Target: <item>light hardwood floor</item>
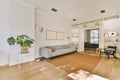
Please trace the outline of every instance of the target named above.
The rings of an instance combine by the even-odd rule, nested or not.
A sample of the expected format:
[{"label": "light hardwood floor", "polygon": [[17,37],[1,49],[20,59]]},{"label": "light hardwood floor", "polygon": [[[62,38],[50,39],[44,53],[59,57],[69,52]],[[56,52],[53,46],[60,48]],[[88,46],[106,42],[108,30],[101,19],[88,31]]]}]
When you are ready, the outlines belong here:
[{"label": "light hardwood floor", "polygon": [[[95,74],[108,78],[110,80],[120,80],[120,59],[116,59],[112,57],[108,60],[107,56],[103,55],[102,54],[102,59],[101,60],[92,71],[91,73]],[[99,55],[98,51],[97,54],[95,51],[91,51],[87,50],[89,51],[83,52],[89,54],[94,54],[99,56]]]},{"label": "light hardwood floor", "polygon": [[111,80],[120,80],[120,59],[110,58],[108,61],[107,57],[103,57],[102,59],[94,69],[92,72],[92,73],[100,75],[107,78]]},{"label": "light hardwood floor", "polygon": [[40,61],[42,62],[34,62],[33,65],[30,65],[27,63],[21,65],[21,68],[18,68],[18,65],[9,67],[6,67],[0,68],[0,80],[71,80],[71,79],[67,77],[67,73],[64,71],[56,68],[56,67],[45,61]]},{"label": "light hardwood floor", "polygon": [[[20,69],[19,70],[18,65],[9,67],[0,67],[0,80],[71,80],[71,79],[67,77],[67,73],[64,71],[56,68],[56,67],[45,61],[42,61],[38,62],[34,62],[33,65],[29,65],[28,63],[22,64]],[[120,59],[110,58],[108,61],[107,57],[102,57],[102,59],[100,61],[92,71],[91,73],[100,75],[101,76],[108,78],[111,80],[120,80]]]}]

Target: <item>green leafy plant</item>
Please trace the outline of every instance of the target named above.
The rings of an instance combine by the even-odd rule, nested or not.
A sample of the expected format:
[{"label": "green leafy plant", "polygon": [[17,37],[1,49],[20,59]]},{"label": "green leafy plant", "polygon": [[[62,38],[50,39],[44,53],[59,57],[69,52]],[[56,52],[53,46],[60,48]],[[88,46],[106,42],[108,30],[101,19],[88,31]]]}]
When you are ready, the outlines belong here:
[{"label": "green leafy plant", "polygon": [[14,37],[9,37],[7,40],[8,44],[11,45],[15,45],[15,41]]},{"label": "green leafy plant", "polygon": [[28,36],[26,35],[20,35],[18,36],[16,37],[18,38],[10,37],[8,38],[7,41],[9,45],[13,45],[18,44],[21,46],[26,46],[31,47],[32,43],[33,45],[34,40]]}]

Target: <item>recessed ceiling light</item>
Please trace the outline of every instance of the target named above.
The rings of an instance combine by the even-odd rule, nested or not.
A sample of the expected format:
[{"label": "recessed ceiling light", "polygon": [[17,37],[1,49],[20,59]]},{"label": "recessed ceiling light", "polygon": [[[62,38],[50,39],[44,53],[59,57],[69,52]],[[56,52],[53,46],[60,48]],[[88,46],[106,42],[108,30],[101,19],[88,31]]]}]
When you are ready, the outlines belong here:
[{"label": "recessed ceiling light", "polygon": [[73,21],[76,21],[76,19],[73,19]]},{"label": "recessed ceiling light", "polygon": [[100,10],[100,13],[105,13],[105,10]]},{"label": "recessed ceiling light", "polygon": [[50,9],[54,12],[57,12],[58,10],[54,8]]}]

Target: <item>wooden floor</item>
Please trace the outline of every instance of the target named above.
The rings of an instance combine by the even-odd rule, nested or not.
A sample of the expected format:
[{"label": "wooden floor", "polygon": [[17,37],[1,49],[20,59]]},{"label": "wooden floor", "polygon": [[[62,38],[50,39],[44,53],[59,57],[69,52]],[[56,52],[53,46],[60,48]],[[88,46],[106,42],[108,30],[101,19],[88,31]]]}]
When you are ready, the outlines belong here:
[{"label": "wooden floor", "polygon": [[103,57],[102,59],[94,69],[92,72],[92,73],[97,74],[110,79],[111,80],[120,80],[120,59],[110,58],[108,61],[107,57]]},{"label": "wooden floor", "polygon": [[16,66],[6,67],[0,68],[0,80],[71,80],[71,79],[67,77],[67,73],[65,71],[55,68],[55,66],[54,66],[49,63],[45,61],[40,61],[42,62],[34,62],[33,65],[30,65],[27,63],[21,65],[21,68],[18,68],[17,64]]},{"label": "wooden floor", "polygon": [[[120,59],[116,59],[112,57],[108,60],[107,56],[103,55],[102,54],[102,59],[101,60],[92,71],[91,73],[95,74],[108,78],[110,80],[120,80]],[[87,50],[89,51],[86,50],[86,51],[82,53],[93,54],[94,52],[94,54],[99,56],[99,55],[98,51],[96,54],[96,51],[91,51]]]},{"label": "wooden floor", "polygon": [[55,58],[51,60],[47,60],[47,62],[48,62],[56,66],[56,67],[65,71],[68,73],[71,73],[76,72],[81,69],[84,70],[91,72],[96,66],[102,58],[101,57],[96,55],[92,56],[90,55],[92,54],[82,54],[77,52],[75,53],[70,53],[63,56],[64,55],[57,57],[55,57]]},{"label": "wooden floor", "polygon": [[[33,65],[27,64],[29,63],[22,64],[20,70],[16,64],[16,66],[6,67],[0,67],[0,80],[71,80],[71,79],[67,77],[67,73],[64,71],[56,68],[56,67],[45,61],[40,61],[42,62],[34,62]],[[107,57],[103,57],[101,60],[96,66],[91,73],[97,74],[104,77],[109,78],[111,80],[120,80],[120,59],[118,59],[110,58],[108,61]],[[86,53],[88,52],[83,52]]]}]

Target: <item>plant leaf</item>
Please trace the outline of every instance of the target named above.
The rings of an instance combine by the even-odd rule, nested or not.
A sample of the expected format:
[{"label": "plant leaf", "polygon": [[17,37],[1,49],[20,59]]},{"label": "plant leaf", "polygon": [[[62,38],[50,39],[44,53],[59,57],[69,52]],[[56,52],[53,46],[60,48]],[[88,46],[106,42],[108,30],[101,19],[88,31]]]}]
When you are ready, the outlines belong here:
[{"label": "plant leaf", "polygon": [[11,45],[15,45],[15,41],[14,37],[9,37],[7,40],[8,44]]}]

